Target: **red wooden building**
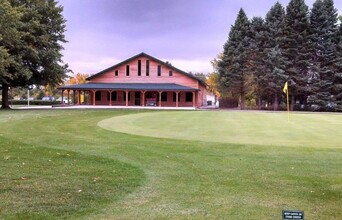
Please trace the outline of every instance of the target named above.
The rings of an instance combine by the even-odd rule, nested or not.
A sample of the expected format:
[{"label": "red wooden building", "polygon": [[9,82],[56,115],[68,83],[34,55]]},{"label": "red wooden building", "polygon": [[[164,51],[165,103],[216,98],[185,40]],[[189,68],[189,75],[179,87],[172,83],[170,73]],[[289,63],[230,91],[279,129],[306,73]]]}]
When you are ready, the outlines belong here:
[{"label": "red wooden building", "polygon": [[[87,78],[88,82],[84,84],[69,85],[61,86],[62,94],[66,92],[69,101],[71,93],[75,101],[75,104],[81,104],[119,106],[148,106],[171,107],[198,107],[205,105],[207,92],[205,83],[200,79],[173,66],[169,62],[164,62],[145,53],[141,53],[95,74]],[[87,97],[85,101],[84,97]]]}]

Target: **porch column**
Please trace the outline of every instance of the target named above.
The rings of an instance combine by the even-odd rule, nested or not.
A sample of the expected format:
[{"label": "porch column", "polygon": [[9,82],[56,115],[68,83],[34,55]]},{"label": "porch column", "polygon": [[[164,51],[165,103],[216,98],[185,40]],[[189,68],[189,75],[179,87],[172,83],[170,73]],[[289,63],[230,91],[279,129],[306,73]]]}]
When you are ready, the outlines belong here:
[{"label": "porch column", "polygon": [[196,105],[196,99],[195,92],[192,92],[192,96],[193,106],[195,109]]},{"label": "porch column", "polygon": [[67,104],[69,105],[70,104],[69,101],[70,90],[67,90]]},{"label": "porch column", "polygon": [[126,99],[126,106],[128,106],[128,91],[126,89],[125,93]]},{"label": "porch column", "polygon": [[176,107],[178,107],[178,96],[179,92],[175,92],[176,94]]},{"label": "porch column", "polygon": [[141,91],[142,95],[142,106],[145,106],[145,92],[147,91]]},{"label": "porch column", "polygon": [[161,105],[161,101],[162,93],[164,91],[159,91],[159,107],[163,106]]},{"label": "porch column", "polygon": [[64,105],[64,96],[63,98],[64,89],[62,89],[61,100],[61,104]]},{"label": "porch column", "polygon": [[112,90],[108,90],[109,94],[109,105],[112,106]]},{"label": "porch column", "polygon": [[96,90],[92,90],[93,96],[93,103],[91,104],[95,105],[95,96]]}]

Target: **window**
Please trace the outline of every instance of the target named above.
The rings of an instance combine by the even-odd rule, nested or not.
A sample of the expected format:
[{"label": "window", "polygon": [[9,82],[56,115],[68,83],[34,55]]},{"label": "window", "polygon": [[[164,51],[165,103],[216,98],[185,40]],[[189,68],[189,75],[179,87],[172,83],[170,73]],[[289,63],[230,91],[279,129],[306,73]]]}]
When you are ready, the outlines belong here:
[{"label": "window", "polygon": [[161,101],[166,102],[167,102],[167,92],[162,92],[161,97]]},{"label": "window", "polygon": [[146,60],[146,76],[149,76],[149,60]]},{"label": "window", "polygon": [[[126,92],[123,92],[123,96],[125,102],[126,100]],[[128,92],[128,101],[130,101],[130,92]]]},{"label": "window", "polygon": [[138,76],[141,76],[141,60],[138,60]]},{"label": "window", "polygon": [[96,91],[95,94],[95,101],[101,101],[101,91]]},{"label": "window", "polygon": [[186,92],[186,102],[192,102],[193,100],[193,93],[191,92]]},{"label": "window", "polygon": [[115,70],[115,76],[118,76],[118,70]]},{"label": "window", "polygon": [[[117,99],[117,92],[115,91],[112,92],[111,101],[116,101]],[[110,98],[110,94],[111,93],[107,92],[107,99],[109,102]]]},{"label": "window", "polygon": [[[173,96],[173,102],[176,102],[176,93],[174,91]],[[180,100],[180,93],[178,93],[178,103]]]},{"label": "window", "polygon": [[130,72],[130,66],[128,65],[126,65],[126,76],[129,76]]},{"label": "window", "polygon": [[161,76],[161,65],[158,65],[158,76]]},{"label": "window", "polygon": [[173,76],[173,73],[170,69],[169,74],[169,76]]}]

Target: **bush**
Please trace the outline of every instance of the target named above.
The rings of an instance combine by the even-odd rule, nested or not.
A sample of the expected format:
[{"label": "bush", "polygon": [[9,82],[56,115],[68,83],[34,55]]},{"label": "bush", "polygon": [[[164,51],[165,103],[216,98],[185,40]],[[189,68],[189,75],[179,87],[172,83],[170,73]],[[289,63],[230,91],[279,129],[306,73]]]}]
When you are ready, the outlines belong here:
[{"label": "bush", "polygon": [[[35,100],[30,100],[30,105],[43,105],[41,106],[48,105],[56,105],[61,104],[60,101],[51,101]],[[26,100],[13,100],[9,101],[9,104],[12,105],[27,105],[28,103],[28,101]],[[0,106],[2,102],[0,100]]]},{"label": "bush", "polygon": [[219,99],[220,107],[221,108],[237,108],[238,106],[238,102],[239,102],[237,98],[232,98],[228,97],[230,98],[221,98]]}]

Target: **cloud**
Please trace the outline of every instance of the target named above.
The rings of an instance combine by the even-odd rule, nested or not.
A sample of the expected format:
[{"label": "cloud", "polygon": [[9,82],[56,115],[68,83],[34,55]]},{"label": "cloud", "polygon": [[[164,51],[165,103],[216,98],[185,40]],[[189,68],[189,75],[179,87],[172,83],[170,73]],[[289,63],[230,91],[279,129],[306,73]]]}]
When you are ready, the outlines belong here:
[{"label": "cloud", "polygon": [[[210,61],[223,51],[223,45],[227,41],[230,28],[235,21],[239,9],[243,8],[250,19],[254,16],[264,16],[277,1],[262,0],[253,2],[249,0],[222,0],[218,1],[202,0],[143,0],[59,0],[60,4],[64,6],[64,15],[67,21],[66,39],[70,42],[64,45],[64,60],[74,72],[79,72],[92,74],[100,71],[139,53],[144,52],[159,59],[170,61],[176,67],[185,71],[208,73],[212,71]],[[341,15],[342,1],[335,0],[335,6]],[[290,0],[279,0],[285,8]],[[307,0],[306,4],[311,8],[314,0]]]},{"label": "cloud", "polygon": [[170,62],[173,66],[186,72],[198,73],[198,72],[206,74],[212,72],[213,70],[213,68],[210,62],[211,59],[207,58],[208,59],[196,59],[188,60],[174,59],[164,60]]},{"label": "cloud", "polygon": [[105,57],[106,58],[102,58],[91,60],[77,60],[71,61],[67,64],[69,64],[69,68],[75,73],[91,74],[89,75],[91,75],[101,71],[122,61],[117,59]]},{"label": "cloud", "polygon": [[[117,58],[112,58],[107,57],[103,58],[100,58],[96,60],[81,60],[73,61],[68,63],[71,70],[75,73],[86,73],[91,75],[97,73],[114,65],[118,63],[124,61]],[[208,60],[211,60],[208,58],[201,59],[161,59],[161,60],[170,62],[173,66],[186,72],[190,72],[195,73],[200,72],[205,74],[209,73],[213,71],[211,64]]]}]

